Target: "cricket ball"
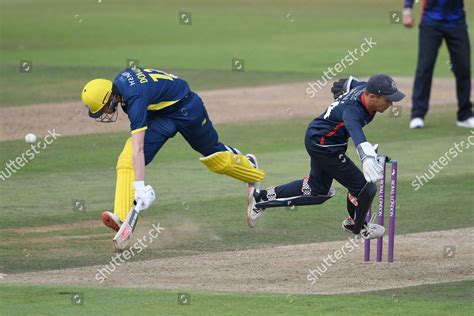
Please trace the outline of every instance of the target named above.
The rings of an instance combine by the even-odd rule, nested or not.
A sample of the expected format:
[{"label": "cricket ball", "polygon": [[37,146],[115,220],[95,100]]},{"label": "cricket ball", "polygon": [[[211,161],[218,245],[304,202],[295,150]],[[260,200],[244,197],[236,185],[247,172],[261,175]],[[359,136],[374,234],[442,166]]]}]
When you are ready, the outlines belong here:
[{"label": "cricket ball", "polygon": [[25,137],[25,141],[30,144],[36,143],[37,139],[37,136],[36,135],[32,133],[28,133]]}]

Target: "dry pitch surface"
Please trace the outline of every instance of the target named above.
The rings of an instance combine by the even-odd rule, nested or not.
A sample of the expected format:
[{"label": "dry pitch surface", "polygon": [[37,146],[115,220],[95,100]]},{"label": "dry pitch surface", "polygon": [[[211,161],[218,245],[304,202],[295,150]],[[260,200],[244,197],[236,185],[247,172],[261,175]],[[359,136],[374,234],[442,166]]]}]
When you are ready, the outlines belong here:
[{"label": "dry pitch surface", "polygon": [[[117,264],[102,286],[137,287],[168,289],[183,289],[195,291],[301,293],[324,294],[346,293],[394,288],[427,284],[474,279],[474,269],[472,263],[474,259],[473,242],[474,228],[466,228],[445,231],[429,232],[396,236],[395,262],[389,263],[363,262],[363,243],[335,263],[312,285],[307,279],[308,271],[321,267],[324,258],[342,248],[347,240],[339,241],[221,252]],[[87,267],[8,275],[8,283],[60,284],[94,286],[99,284],[95,277],[98,270],[105,266],[91,266]],[[445,244],[451,246],[453,251],[444,251]],[[158,236],[157,244],[162,242]],[[375,242],[372,247],[374,255]],[[385,252],[387,246],[385,239]]]}]

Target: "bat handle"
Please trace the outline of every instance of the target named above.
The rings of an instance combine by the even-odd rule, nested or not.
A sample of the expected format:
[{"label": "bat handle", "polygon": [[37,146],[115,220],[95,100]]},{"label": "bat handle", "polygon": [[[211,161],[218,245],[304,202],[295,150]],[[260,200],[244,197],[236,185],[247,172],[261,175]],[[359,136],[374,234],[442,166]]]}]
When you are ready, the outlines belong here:
[{"label": "bat handle", "polygon": [[140,212],[143,206],[143,201],[140,199],[139,199],[135,201],[135,210],[138,212]]}]

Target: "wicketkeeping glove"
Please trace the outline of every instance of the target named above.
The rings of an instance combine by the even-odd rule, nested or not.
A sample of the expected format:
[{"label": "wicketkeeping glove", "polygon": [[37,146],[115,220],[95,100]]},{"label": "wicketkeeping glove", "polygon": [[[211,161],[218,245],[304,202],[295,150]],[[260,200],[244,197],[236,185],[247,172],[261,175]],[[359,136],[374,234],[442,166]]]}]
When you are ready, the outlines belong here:
[{"label": "wicketkeeping glove", "polygon": [[362,163],[364,176],[367,182],[374,182],[374,183],[383,178],[383,167],[379,163],[377,159],[377,155],[376,150],[370,143],[366,142],[357,145],[357,152]]},{"label": "wicketkeeping glove", "polygon": [[331,91],[333,94],[335,100],[345,93],[350,91],[351,89],[351,85],[353,81],[357,81],[359,80],[352,76],[348,77],[350,78],[339,79],[338,81],[334,82],[332,88],[331,86]]},{"label": "wicketkeeping glove", "polygon": [[332,92],[335,100],[344,93],[344,87],[343,89],[344,84],[347,80],[347,78],[343,79],[339,79],[338,81],[334,82],[331,88],[331,94]]}]

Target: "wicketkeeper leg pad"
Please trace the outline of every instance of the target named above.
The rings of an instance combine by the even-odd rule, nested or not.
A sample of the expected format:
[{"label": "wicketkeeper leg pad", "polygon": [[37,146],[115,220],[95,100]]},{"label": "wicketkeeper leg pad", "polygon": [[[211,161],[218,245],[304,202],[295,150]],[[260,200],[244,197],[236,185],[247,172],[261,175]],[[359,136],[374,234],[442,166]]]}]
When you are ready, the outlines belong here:
[{"label": "wicketkeeper leg pad", "polygon": [[247,183],[253,183],[262,181],[265,177],[265,173],[263,170],[254,168],[247,158],[241,154],[235,154],[227,151],[225,152],[218,152],[208,156],[200,158],[200,161],[206,165],[210,171],[220,174],[224,174],[244,182]]},{"label": "wicketkeeper leg pad", "polygon": [[119,217],[122,222],[126,219],[127,215],[131,208],[133,203],[135,193],[132,184],[134,182],[135,178],[133,163],[133,149],[131,139],[130,137],[126,142],[124,147],[118,159],[116,168],[117,172],[116,186],[114,208],[114,213]]}]

